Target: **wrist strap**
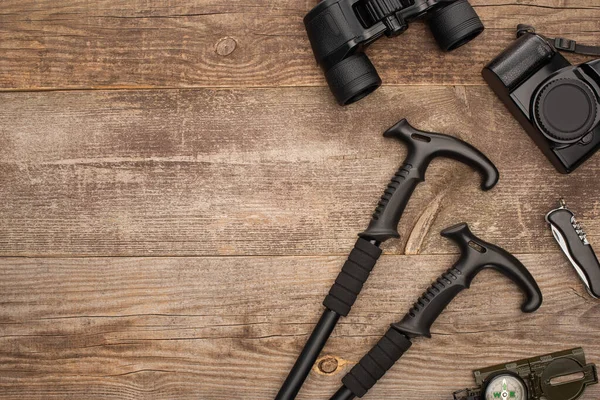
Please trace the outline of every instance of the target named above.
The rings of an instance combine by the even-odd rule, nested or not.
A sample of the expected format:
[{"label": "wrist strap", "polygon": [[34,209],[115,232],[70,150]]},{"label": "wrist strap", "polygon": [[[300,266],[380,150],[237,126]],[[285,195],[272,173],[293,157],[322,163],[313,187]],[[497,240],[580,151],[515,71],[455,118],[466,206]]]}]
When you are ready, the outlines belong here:
[{"label": "wrist strap", "polygon": [[[595,46],[578,44],[575,40],[560,37],[554,38],[550,38],[540,35],[556,48],[557,50],[576,54],[600,57],[600,46]],[[535,34],[535,28],[529,25],[519,24],[517,30],[517,37],[520,37],[526,33],[530,33]]]}]

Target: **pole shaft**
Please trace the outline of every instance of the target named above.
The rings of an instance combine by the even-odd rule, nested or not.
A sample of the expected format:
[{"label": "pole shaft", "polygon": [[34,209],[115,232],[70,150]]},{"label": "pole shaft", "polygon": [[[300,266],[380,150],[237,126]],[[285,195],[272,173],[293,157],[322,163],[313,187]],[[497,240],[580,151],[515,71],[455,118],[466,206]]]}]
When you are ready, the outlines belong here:
[{"label": "pole shaft", "polygon": [[307,377],[339,319],[340,315],[333,311],[326,309],[317,324],[293,367],[274,400],[293,400],[297,395],[302,385]]}]

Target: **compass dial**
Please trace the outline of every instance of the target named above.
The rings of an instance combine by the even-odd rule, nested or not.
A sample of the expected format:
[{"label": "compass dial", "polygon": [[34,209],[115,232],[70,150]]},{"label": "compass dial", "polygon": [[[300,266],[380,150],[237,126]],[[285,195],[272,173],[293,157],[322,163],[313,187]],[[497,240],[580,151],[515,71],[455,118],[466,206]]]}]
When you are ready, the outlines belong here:
[{"label": "compass dial", "polygon": [[504,374],[506,375],[499,375],[493,378],[486,387],[485,394],[485,400],[527,400],[527,388],[521,379],[512,375]]}]

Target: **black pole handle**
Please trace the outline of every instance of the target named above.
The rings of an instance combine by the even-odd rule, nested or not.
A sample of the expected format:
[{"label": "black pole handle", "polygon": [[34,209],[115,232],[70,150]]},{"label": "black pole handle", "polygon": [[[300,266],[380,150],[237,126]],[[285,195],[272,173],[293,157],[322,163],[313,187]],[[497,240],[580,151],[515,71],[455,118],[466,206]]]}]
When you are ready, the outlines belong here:
[{"label": "black pole handle", "polygon": [[305,347],[276,397],[277,400],[293,400],[298,392],[337,321],[332,316],[346,316],[350,311],[370,273],[381,254],[380,243],[392,237],[398,237],[397,227],[405,207],[418,184],[424,180],[425,172],[431,160],[438,156],[450,157],[464,162],[477,168],[483,176],[482,189],[488,190],[495,186],[499,178],[498,170],[480,151],[460,140],[446,135],[417,131],[404,119],[387,131],[384,136],[397,138],[408,145],[408,156],[404,164],[398,171],[382,197],[367,230],[363,232],[323,303],[327,309],[322,319],[323,323],[316,327]]},{"label": "black pole handle", "polygon": [[412,342],[403,334],[399,332],[394,328],[390,328],[386,334],[379,341],[350,371],[342,380],[344,387],[348,389],[356,396],[361,397],[365,395],[376,383],[402,356],[411,346]]},{"label": "black pole handle", "polygon": [[[375,210],[367,230],[359,234],[360,237],[383,242],[388,239],[400,237],[397,228],[402,215],[409,200],[419,183],[423,182],[423,178],[420,177],[417,170],[413,168],[413,164],[405,162],[398,170],[388,185]],[[410,158],[410,152],[408,158]]]},{"label": "black pole handle", "polygon": [[412,338],[422,336],[431,337],[430,329],[435,320],[459,292],[469,287],[475,276],[484,268],[492,268],[504,274],[517,284],[527,297],[521,308],[524,313],[531,313],[538,309],[542,302],[542,294],[534,278],[521,262],[509,253],[501,248],[481,240],[472,233],[467,224],[462,223],[443,230],[441,235],[452,240],[461,248],[461,256],[454,266],[440,276],[418,300],[400,323],[393,324],[394,328]]},{"label": "black pole handle", "polygon": [[347,316],[382,252],[376,244],[359,237],[355,245],[336,280],[330,290],[323,303],[326,308],[321,319],[313,331],[303,349],[275,398],[275,400],[291,400],[295,399],[302,385],[341,316]]},{"label": "black pole handle", "polygon": [[478,170],[483,178],[481,188],[485,191],[489,190],[495,186],[499,178],[498,170],[488,158],[473,146],[459,139],[443,134],[420,131],[411,126],[405,118],[384,133],[384,136],[397,138],[409,146],[408,155],[405,161],[391,181],[384,193],[373,215],[367,230],[358,235],[366,239],[381,242],[399,236],[397,229],[402,214],[414,190],[419,183],[424,181],[426,171],[431,161],[437,157],[448,157],[462,162]]},{"label": "black pole handle", "polygon": [[359,237],[356,243],[342,269],[331,288],[323,303],[326,308],[335,312],[339,315],[344,317],[348,315],[357,298],[383,251],[377,245]]},{"label": "black pole handle", "polygon": [[526,299],[521,308],[523,312],[530,313],[538,309],[542,302],[542,294],[536,282],[527,269],[513,256],[501,248],[481,240],[471,232],[467,224],[462,223],[443,230],[441,235],[455,241],[461,249],[461,256],[458,262],[438,279],[419,299],[404,318],[398,323],[393,324],[386,334],[368,354],[342,379],[343,385],[330,400],[351,400],[357,397],[363,397],[376,383],[410,347],[412,338],[421,336],[430,337],[430,327],[445,308],[459,292],[469,287],[475,276],[484,268],[494,268],[506,275],[516,283],[525,293]]}]

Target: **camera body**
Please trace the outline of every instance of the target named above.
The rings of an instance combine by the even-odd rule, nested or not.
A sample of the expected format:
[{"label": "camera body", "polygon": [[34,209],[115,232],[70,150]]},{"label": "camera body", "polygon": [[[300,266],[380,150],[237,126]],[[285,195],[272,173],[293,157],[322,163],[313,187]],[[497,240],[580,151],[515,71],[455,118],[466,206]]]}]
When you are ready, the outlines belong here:
[{"label": "camera body", "polygon": [[484,28],[478,16],[467,0],[323,0],[305,16],[304,23],[317,62],[323,69],[330,88],[340,105],[348,105],[363,98],[381,86],[381,80],[376,70],[364,51],[369,45],[382,36],[393,37],[403,33],[408,27],[408,23],[422,17],[426,18],[435,37],[441,48],[448,51],[458,48],[480,34]]},{"label": "camera body", "polygon": [[[555,46],[545,37],[529,32],[524,34],[483,69],[483,77],[558,171],[565,174],[570,173],[596,152],[600,146],[600,111],[598,105],[600,90],[600,59],[573,67],[558,51]],[[560,43],[563,48],[575,47],[574,42]]]}]

